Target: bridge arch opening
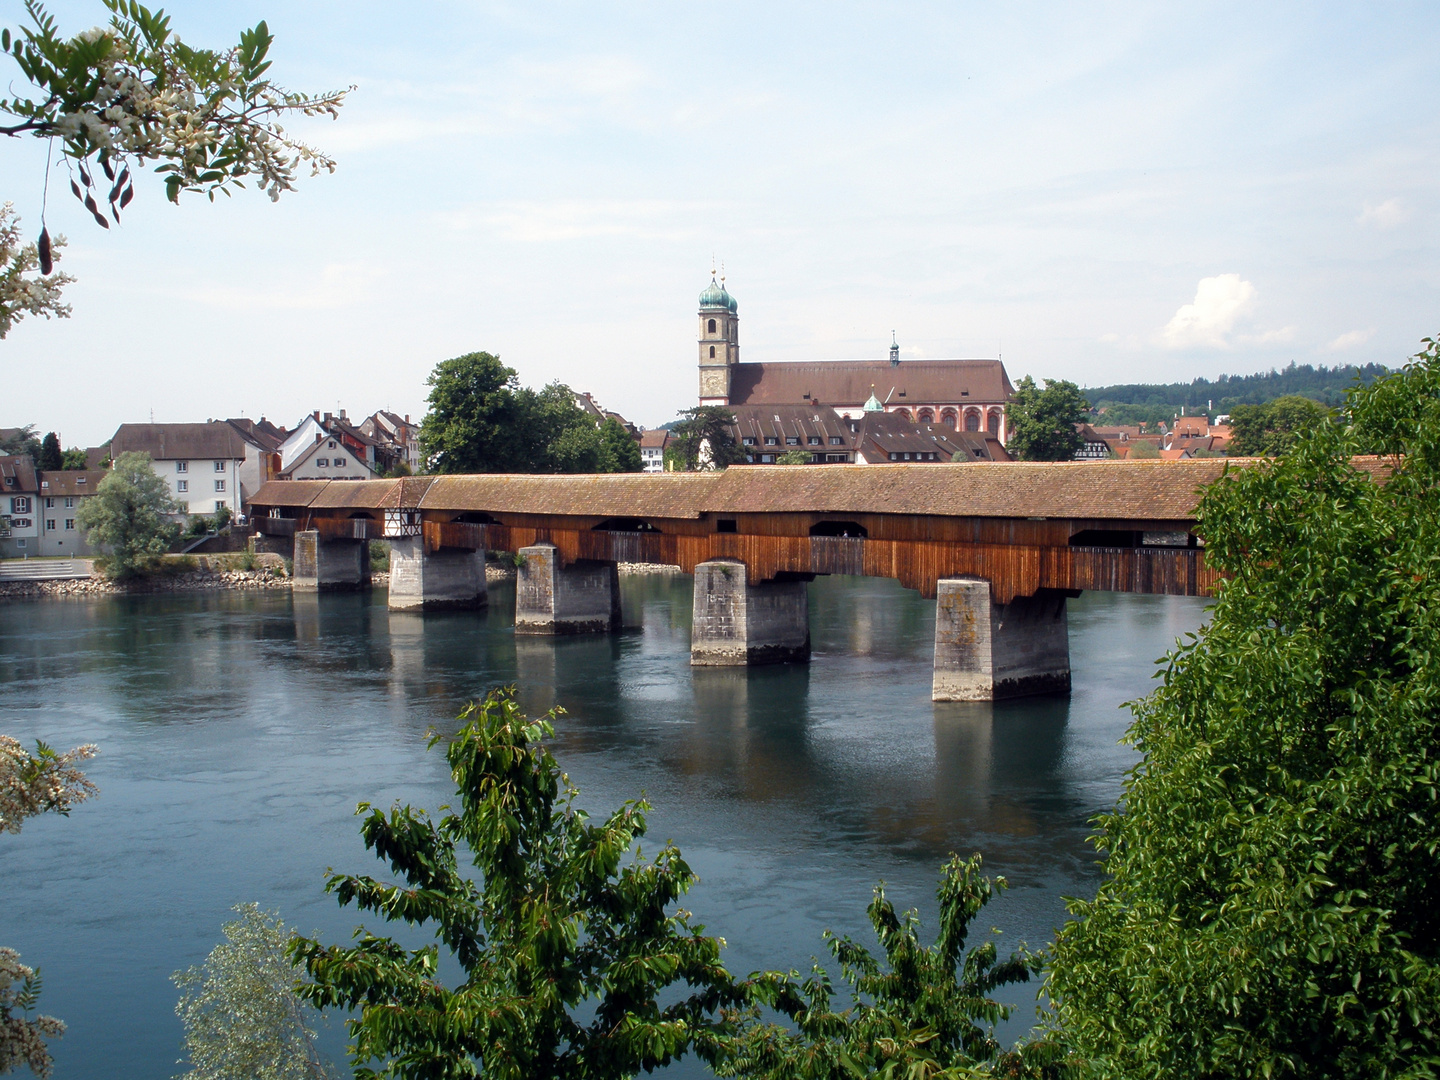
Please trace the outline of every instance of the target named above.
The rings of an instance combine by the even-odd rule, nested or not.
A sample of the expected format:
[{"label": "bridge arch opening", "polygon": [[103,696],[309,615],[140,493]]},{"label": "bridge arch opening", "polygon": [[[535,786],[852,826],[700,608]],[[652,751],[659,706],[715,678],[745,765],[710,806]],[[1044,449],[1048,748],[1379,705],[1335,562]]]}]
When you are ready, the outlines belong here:
[{"label": "bridge arch opening", "polygon": [[809,535],[813,537],[838,537],[865,538],[869,535],[867,529],[862,525],[853,521],[822,521],[810,526]]},{"label": "bridge arch opening", "polygon": [[492,516],[487,513],[481,512],[465,512],[453,519],[454,522],[459,523],[490,525],[499,524]]},{"label": "bridge arch opening", "polygon": [[658,533],[662,531],[641,518],[623,517],[606,518],[594,526],[593,531]]}]

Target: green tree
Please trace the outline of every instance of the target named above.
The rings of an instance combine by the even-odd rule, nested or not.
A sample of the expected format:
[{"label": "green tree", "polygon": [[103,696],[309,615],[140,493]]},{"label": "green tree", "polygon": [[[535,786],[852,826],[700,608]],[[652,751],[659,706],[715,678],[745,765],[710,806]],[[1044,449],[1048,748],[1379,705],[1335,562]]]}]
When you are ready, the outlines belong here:
[{"label": "green tree", "polygon": [[1085,443],[1076,426],[1086,421],[1089,405],[1075,384],[1066,380],[1047,380],[1042,390],[1030,376],[1025,376],[1016,387],[1014,395],[1006,405],[1007,449],[1021,460],[1038,461],[1070,461]]},{"label": "green tree", "polygon": [[191,1067],[180,1080],[325,1080],[335,1076],[316,1050],[315,1011],[296,994],[297,972],[285,952],[293,935],[275,913],[262,913],[254,902],[235,906],[239,917],[221,927],[226,941],[210,951],[204,963],[173,974],[170,979],[182,990],[175,1009],[185,1028],[184,1043]]},{"label": "green tree", "polygon": [[[645,833],[646,802],[626,803],[597,826],[576,804],[577,793],[540,740],[553,734],[552,714],[532,722],[519,713],[513,690],[494,692],[462,713],[463,726],[445,748],[459,804],[437,822],[408,805],[383,812],[362,804],[364,841],[400,880],[394,883],[365,876],[330,874],[326,887],[345,905],[433,931],[438,943],[409,951],[391,939],[363,931],[349,948],[296,938],[290,949],[314,981],[300,990],[317,1007],[359,1011],[348,1025],[357,1075],[432,1079],[482,1076],[496,1080],[630,1077],[694,1050],[712,1060],[727,1027],[718,1010],[738,1003],[742,995],[718,959],[721,944],[672,907],[696,880],[677,848],[668,844],[647,861],[634,846]],[[453,989],[439,973],[442,944],[463,974]],[[468,847],[476,873],[462,871],[457,848]]]},{"label": "green tree", "polygon": [[40,441],[35,432],[35,426],[31,424],[18,429],[14,429],[11,435],[0,442],[0,455],[29,455],[32,459],[38,458],[40,450]]},{"label": "green tree", "polygon": [[832,977],[818,964],[801,984],[795,972],[767,974],[754,978],[754,999],[785,1016],[791,1028],[763,1021],[753,1012],[739,1035],[730,1041],[716,1071],[721,1075],[756,1080],[850,1080],[855,1077],[911,1077],[1046,1076],[1061,1064],[1062,1053],[1055,1043],[1035,1043],[1006,1052],[995,1038],[994,1026],[1014,1011],[990,996],[1002,986],[1027,982],[1041,967],[1041,957],[1023,949],[1002,961],[992,940],[965,950],[971,924],[1005,881],[983,878],[978,855],[964,861],[953,855],[942,871],[938,892],[939,929],[934,946],[920,945],[918,916],[913,910],[899,916],[879,885],[867,913],[884,955],[883,965],[865,946],[826,931],[826,939],[847,983],[843,1009],[835,1010]]},{"label": "green tree", "polygon": [[701,406],[681,412],[682,419],[671,425],[671,443],[675,458],[686,471],[723,468],[745,461],[747,456],[734,433],[735,415],[723,406]]},{"label": "green tree", "polygon": [[622,472],[642,472],[644,467],[639,445],[635,439],[617,419],[609,416],[599,430],[602,446],[598,471],[607,473]]},{"label": "green tree", "polygon": [[179,512],[163,479],[154,472],[148,452],[132,451],[119,455],[112,469],[97,485],[95,496],[85,500],[77,512],[77,524],[86,532],[90,544],[108,551],[106,573],[113,578],[124,578],[138,574],[145,562],[165,552],[179,535],[179,526],[166,516]]},{"label": "green tree", "polygon": [[[1432,1077],[1440,1067],[1440,714],[1440,388],[1440,350],[1429,341],[1412,366],[1351,393],[1348,428],[1322,422],[1298,430],[1291,450],[1276,460],[1229,472],[1204,492],[1197,512],[1208,563],[1224,574],[1208,626],[1169,655],[1162,687],[1137,705],[1129,739],[1145,756],[1125,784],[1120,808],[1096,820],[1106,879],[1092,901],[1071,901],[1072,920],[1058,934],[1049,982],[1054,1024],[1100,1077]],[[1352,464],[1356,449],[1385,454],[1390,473],[1381,483]]]},{"label": "green tree", "polygon": [[1318,402],[1296,395],[1287,395],[1262,405],[1237,405],[1230,414],[1231,437],[1226,448],[1231,456],[1275,456],[1287,452],[1295,443],[1301,433],[1323,422],[1329,411]]},{"label": "green tree", "polygon": [[778,456],[775,464],[784,465],[802,465],[811,463],[811,452],[799,449],[791,449]]},{"label": "green tree", "polygon": [[1159,443],[1148,439],[1135,439],[1127,441],[1128,449],[1126,457],[1130,460],[1155,460],[1160,458]]},{"label": "green tree", "polygon": [[39,455],[36,461],[36,468],[40,470],[53,471],[61,469],[63,462],[58,437],[55,432],[49,432],[43,438]]},{"label": "green tree", "polygon": [[438,363],[427,380],[429,409],[421,424],[420,441],[430,471],[445,474],[520,471],[515,467],[520,457],[515,451],[520,410],[515,398],[520,385],[515,370],[501,364],[498,357],[486,352],[475,352]]},{"label": "green tree", "polygon": [[87,468],[88,461],[86,451],[82,449],[73,447],[63,451],[61,468],[65,470],[83,470]]},{"label": "green tree", "polygon": [[517,396],[520,412],[519,428],[515,434],[523,447],[521,465],[516,471],[543,473],[592,473],[600,470],[603,448],[600,433],[592,417],[578,406],[574,391],[563,383],[553,382],[538,390],[522,387]]}]

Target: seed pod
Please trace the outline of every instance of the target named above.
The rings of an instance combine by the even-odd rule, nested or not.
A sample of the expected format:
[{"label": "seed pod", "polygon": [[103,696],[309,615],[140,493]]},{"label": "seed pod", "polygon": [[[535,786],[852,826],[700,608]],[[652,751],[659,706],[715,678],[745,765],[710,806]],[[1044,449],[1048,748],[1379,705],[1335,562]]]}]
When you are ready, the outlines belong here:
[{"label": "seed pod", "polygon": [[77,200],[84,201],[84,197],[78,185],[72,179],[70,182],[71,189]]},{"label": "seed pod", "polygon": [[84,199],[84,204],[91,213],[98,216],[98,207],[93,197],[87,194]]},{"label": "seed pod", "polygon": [[108,230],[110,226],[109,221],[101,214],[97,211],[94,215],[95,220],[99,225]]},{"label": "seed pod", "polygon": [[103,152],[100,158],[100,164],[107,178],[113,181],[115,178],[115,172],[108,159],[108,152]]},{"label": "seed pod", "polygon": [[85,186],[89,188],[93,186],[92,178],[82,162],[78,167],[81,178]]},{"label": "seed pod", "polygon": [[47,228],[43,227],[38,243],[39,265],[42,275],[48,275],[52,272],[53,264],[51,241]]},{"label": "seed pod", "polygon": [[121,209],[125,208],[133,198],[133,185],[127,185],[121,196],[119,204]]}]

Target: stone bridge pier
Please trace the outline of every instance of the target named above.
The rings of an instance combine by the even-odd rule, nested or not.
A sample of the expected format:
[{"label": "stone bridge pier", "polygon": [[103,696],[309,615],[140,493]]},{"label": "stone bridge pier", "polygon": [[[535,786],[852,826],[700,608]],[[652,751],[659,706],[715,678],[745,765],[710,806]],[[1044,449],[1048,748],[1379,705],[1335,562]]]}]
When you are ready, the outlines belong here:
[{"label": "stone bridge pier", "polygon": [[811,650],[808,617],[807,580],[781,580],[750,584],[746,566],[739,561],[717,560],[696,565],[694,575],[691,663],[696,666],[739,666],[809,660]]},{"label": "stone bridge pier", "polygon": [[520,548],[521,563],[517,574],[515,631],[517,635],[563,635],[619,631],[621,625],[620,594],[616,562],[580,560],[562,566],[556,546],[546,543]]},{"label": "stone bridge pier", "polygon": [[443,548],[438,551],[427,551],[423,536],[399,537],[391,541],[391,560],[388,604],[389,610],[416,611],[486,608],[488,602],[484,550],[474,550]]},{"label": "stone bridge pier", "polygon": [[367,587],[370,583],[369,540],[348,538],[325,539],[317,530],[297,531],[294,535],[292,573],[293,589],[304,591],[352,590]]},{"label": "stone bridge pier", "polygon": [[1007,605],[994,602],[988,580],[956,578],[938,581],[932,699],[936,701],[985,701],[1051,693],[1068,693],[1071,684],[1066,603],[1068,591],[1043,589],[1029,597],[1016,597]]}]

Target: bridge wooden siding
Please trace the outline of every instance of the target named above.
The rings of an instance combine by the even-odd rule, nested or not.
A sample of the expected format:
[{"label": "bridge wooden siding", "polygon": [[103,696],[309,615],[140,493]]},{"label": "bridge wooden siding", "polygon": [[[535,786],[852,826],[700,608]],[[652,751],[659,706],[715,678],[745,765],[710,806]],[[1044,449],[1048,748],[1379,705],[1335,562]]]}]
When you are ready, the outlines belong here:
[{"label": "bridge wooden siding", "polygon": [[[1199,547],[1129,546],[1085,543],[1085,534],[1190,533],[1200,487],[1220,475],[1224,462],[1189,462],[777,467],[744,467],[720,473],[567,477],[505,476],[422,477],[398,481],[302,481],[266,483],[250,502],[261,531],[276,536],[314,527],[324,539],[369,539],[393,534],[401,520],[423,536],[428,551],[453,548],[516,552],[535,543],[552,543],[562,561],[665,562],[690,573],[700,563],[718,559],[741,560],[753,582],[798,574],[853,574],[892,578],[932,599],[941,578],[971,576],[990,580],[995,601],[1004,603],[1046,588],[1074,592],[1089,589],[1196,596],[1212,594],[1216,579]],[[828,523],[862,527],[866,537],[810,536],[812,528]]]}]

